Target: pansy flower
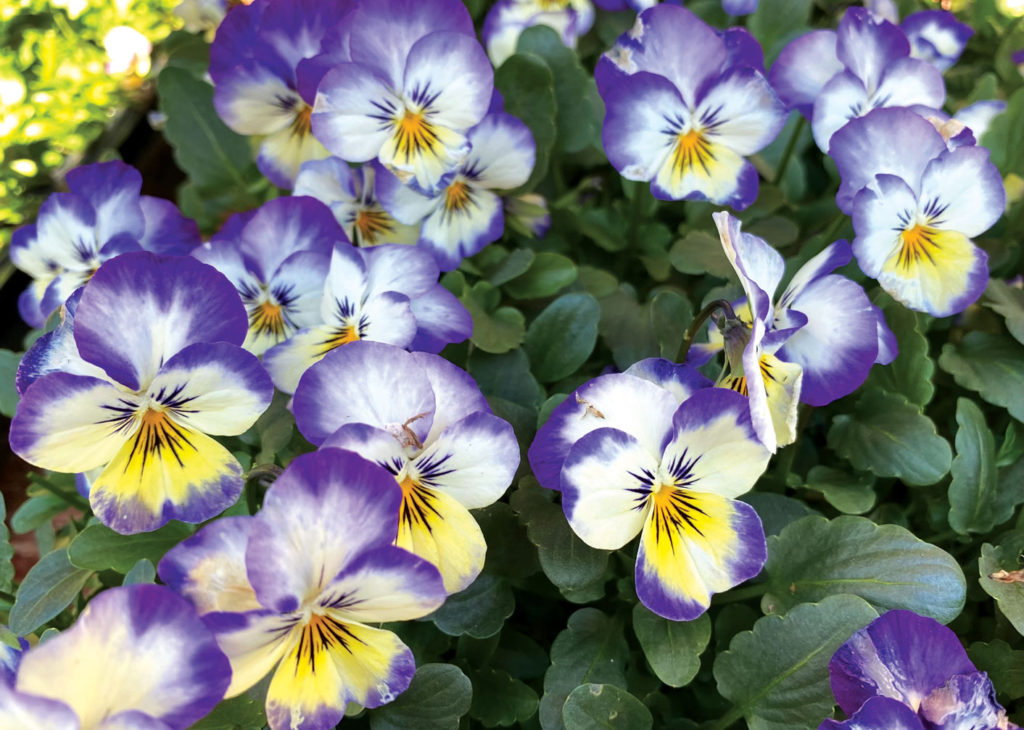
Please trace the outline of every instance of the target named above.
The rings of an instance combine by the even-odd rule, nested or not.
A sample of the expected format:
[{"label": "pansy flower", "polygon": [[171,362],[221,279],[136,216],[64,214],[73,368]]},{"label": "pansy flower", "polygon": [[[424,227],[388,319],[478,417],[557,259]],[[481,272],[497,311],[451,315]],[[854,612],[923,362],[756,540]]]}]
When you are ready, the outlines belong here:
[{"label": "pansy flower", "polygon": [[384,207],[399,220],[411,224],[422,221],[419,245],[433,255],[442,271],[456,269],[463,258],[473,255],[501,236],[504,229],[504,213],[500,191],[514,189],[525,183],[532,172],[535,159],[535,145],[529,128],[518,119],[504,112],[492,112],[466,134],[473,149],[456,170],[455,176],[435,196],[426,196],[404,185],[394,176],[384,170],[379,171],[377,182],[378,194]]},{"label": "pansy flower", "polygon": [[312,119],[314,133],[332,154],[352,163],[377,160],[401,179],[432,195],[442,185],[469,150],[465,133],[486,115],[493,89],[493,70],[477,39],[468,11],[460,0],[377,0],[359,6],[346,20],[347,62],[335,63],[319,83]]},{"label": "pansy flower", "polygon": [[172,519],[200,523],[233,504],[242,488],[242,468],[233,455],[209,435],[237,435],[248,429],[268,406],[272,395],[272,383],[256,358],[240,348],[247,329],[247,316],[236,291],[218,271],[187,256],[172,258],[141,252],[121,255],[100,267],[82,294],[75,313],[72,336],[81,360],[97,369],[93,373],[48,371],[25,388],[10,428],[11,450],[33,465],[61,472],[84,472],[103,467],[88,496],[93,510],[103,523],[123,534],[154,530]]},{"label": "pansy flower", "polygon": [[196,258],[211,265],[227,277],[239,293],[247,311],[249,326],[243,348],[261,356],[268,348],[285,340],[299,330],[319,323],[321,298],[334,244],[346,242],[346,236],[326,206],[308,197],[283,197],[269,201],[257,210],[228,222],[220,233],[192,253]]},{"label": "pansy flower", "polygon": [[707,610],[713,593],[722,592],[760,573],[767,554],[762,524],[752,507],[734,499],[749,490],[764,471],[770,456],[754,431],[746,398],[731,391],[714,387],[697,390],[666,419],[664,411],[673,396],[663,389],[655,396],[660,402],[656,411],[648,410],[644,391],[654,394],[642,379],[633,379],[645,385],[619,406],[643,413],[641,428],[627,431],[611,425],[595,428],[571,445],[560,471],[563,510],[574,532],[591,547],[609,550],[620,549],[640,533],[635,575],[637,596],[652,611],[671,620],[692,620]]},{"label": "pansy flower", "polygon": [[305,373],[295,393],[293,408],[299,430],[313,444],[350,450],[386,468],[402,488],[397,544],[438,567],[450,594],[467,588],[483,568],[486,545],[482,532],[468,510],[485,507],[500,498],[510,484],[520,461],[518,442],[510,425],[493,414],[475,382],[468,374],[437,355],[413,353],[383,343],[359,342],[331,353]]},{"label": "pansy flower", "polygon": [[466,339],[472,333],[472,319],[465,307],[437,281],[439,270],[431,255],[417,248],[393,244],[362,248],[342,244],[335,247],[325,284],[318,324],[298,331],[288,339],[268,350],[264,356],[264,363],[278,389],[293,394],[303,372],[333,349],[354,341],[366,339],[429,352],[439,352],[446,344]]},{"label": "pansy flower", "polygon": [[893,610],[885,613],[866,627],[858,631],[835,652],[829,667],[832,688],[838,705],[851,718],[843,722],[826,719],[818,730],[958,730],[965,729],[1005,730],[1017,727],[1008,721],[1005,710],[997,703],[991,681],[984,672],[977,671],[955,634],[937,621],[905,610]]},{"label": "pansy flower", "polygon": [[945,88],[941,72],[928,62],[911,57],[911,47],[904,30],[866,9],[853,7],[846,11],[836,31],[818,30],[799,37],[786,46],[772,67],[769,76],[773,87],[786,105],[797,110],[810,120],[815,141],[821,150],[828,152],[831,136],[849,121],[878,108],[918,106],[940,109],[945,99]]},{"label": "pansy flower", "polygon": [[852,213],[855,232],[853,251],[862,270],[907,307],[941,317],[962,311],[980,296],[988,281],[987,254],[970,240],[994,225],[1005,209],[1005,192],[1000,174],[984,148],[966,144],[949,150],[946,140],[933,124],[908,109],[880,109],[850,123],[836,134],[830,150],[843,180],[836,200],[841,209]]},{"label": "pansy flower", "polygon": [[231,664],[190,604],[163,585],[134,585],[107,589],[93,598],[70,628],[25,652],[12,687],[0,682],[0,727],[31,730],[185,730],[212,710],[222,698],[230,682]]},{"label": "pansy flower", "polygon": [[952,12],[937,9],[916,12],[907,16],[899,26],[906,34],[911,45],[911,56],[928,62],[943,72],[953,66],[960,57],[974,31],[970,26],[956,20]]},{"label": "pansy flower", "polygon": [[591,0],[499,0],[489,10],[483,24],[481,35],[489,56],[495,67],[499,66],[509,57],[514,54],[519,36],[527,28],[539,25],[550,27],[557,32],[565,45],[570,48],[575,48],[578,39],[589,31],[594,22],[594,9]]},{"label": "pansy flower", "polygon": [[352,243],[357,246],[369,246],[387,243],[414,244],[419,239],[420,226],[401,223],[382,207],[377,198],[374,165],[367,164],[354,168],[335,156],[321,160],[310,161],[303,164],[296,178],[293,194],[313,197],[328,206]]},{"label": "pansy flower", "polygon": [[402,490],[388,471],[351,453],[331,448],[297,457],[269,489],[258,515],[216,521],[166,554],[158,566],[161,578],[205,611],[203,618],[232,664],[228,698],[238,695],[272,672],[266,699],[266,717],[272,730],[330,730],[341,720],[350,701],[371,709],[391,701],[408,686],[415,669],[412,652],[392,633],[373,624],[420,618],[442,605],[445,595],[440,575],[431,564],[393,545],[398,529]]},{"label": "pansy flower", "polygon": [[602,139],[610,162],[627,180],[650,181],[652,194],[657,198],[706,200],[740,210],[751,204],[758,194],[758,173],[746,158],[770,144],[786,121],[785,110],[763,75],[745,52],[738,55],[726,40],[689,11],[677,6],[661,5],[639,14],[635,26],[618,40],[614,48],[602,56],[595,71],[599,91],[607,107]]},{"label": "pansy flower", "polygon": [[184,255],[201,242],[195,222],[183,217],[169,200],[140,195],[142,179],[137,170],[121,162],[113,161],[79,167],[67,173],[68,193],[53,193],[41,206],[37,221],[14,232],[9,255],[15,265],[34,279],[19,299],[19,311],[23,319],[32,327],[44,327],[47,318],[78,288],[86,282],[103,262],[123,252],[144,250],[167,255]]},{"label": "pansy flower", "polygon": [[328,153],[311,132],[311,114],[318,77],[316,72],[307,75],[303,61],[319,54],[322,38],[356,4],[351,0],[267,0],[233,8],[219,27],[210,51],[210,75],[214,82],[214,105],[219,115],[232,130],[243,135],[259,135],[261,139],[257,162],[260,171],[278,187],[291,188],[302,161],[327,157]]},{"label": "pansy flower", "polygon": [[[619,11],[628,9],[640,12],[658,4],[662,0],[595,0],[596,4],[606,10]],[[755,12],[758,6],[759,0],[722,0],[722,8],[727,14],[736,16],[749,14]],[[681,4],[680,0],[667,0],[676,4]]]}]

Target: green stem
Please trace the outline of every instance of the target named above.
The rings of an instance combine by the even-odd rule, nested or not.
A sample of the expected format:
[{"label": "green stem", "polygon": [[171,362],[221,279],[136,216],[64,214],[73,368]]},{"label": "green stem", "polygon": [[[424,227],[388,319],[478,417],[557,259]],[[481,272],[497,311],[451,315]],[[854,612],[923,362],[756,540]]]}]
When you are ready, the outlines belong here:
[{"label": "green stem", "polygon": [[841,212],[832,222],[823,235],[823,237],[827,245],[846,221],[847,216]]},{"label": "green stem", "polygon": [[764,595],[769,590],[769,583],[766,581],[732,589],[724,593],[715,595],[714,602],[716,605],[720,604],[737,602],[746,600]]},{"label": "green stem", "polygon": [[77,509],[84,511],[90,511],[89,503],[78,495],[72,495],[63,490],[37,474],[30,474],[29,478],[32,483],[41,487],[50,493]]},{"label": "green stem", "polygon": [[740,708],[733,707],[732,709],[723,715],[715,722],[706,729],[708,730],[725,730],[731,726],[743,717],[743,712]]},{"label": "green stem", "polygon": [[635,186],[633,198],[631,202],[629,240],[631,247],[635,248],[638,243],[638,234],[642,209],[644,201],[641,192],[640,186]]},{"label": "green stem", "polygon": [[684,338],[676,358],[676,362],[684,364],[693,340],[697,333],[705,322],[715,311],[720,309],[724,311],[727,317],[731,319],[736,319],[736,316],[729,302],[720,298],[711,302],[706,306],[696,315],[685,333]]},{"label": "green stem", "polygon": [[788,141],[781,158],[773,182],[774,185],[778,185],[782,180],[784,174],[795,149],[798,139],[802,132],[806,123],[806,119],[801,115]]},{"label": "green stem", "polygon": [[16,597],[9,593],[0,590],[0,601],[4,601],[13,605],[16,601]]}]

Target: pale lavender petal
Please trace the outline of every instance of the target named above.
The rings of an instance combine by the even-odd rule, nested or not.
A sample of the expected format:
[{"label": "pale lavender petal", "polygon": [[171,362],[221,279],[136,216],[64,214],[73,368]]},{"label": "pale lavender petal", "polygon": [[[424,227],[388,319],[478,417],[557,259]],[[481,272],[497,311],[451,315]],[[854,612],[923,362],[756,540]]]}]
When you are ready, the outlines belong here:
[{"label": "pale lavender petal", "polygon": [[795,108],[805,117],[810,119],[816,97],[831,78],[845,69],[836,56],[836,32],[828,30],[816,30],[801,36],[788,44],[771,67],[768,78],[780,99],[791,108]]},{"label": "pale lavender petal", "polygon": [[872,697],[846,721],[827,719],[819,726],[818,730],[926,730],[917,713],[899,701],[886,697]]}]

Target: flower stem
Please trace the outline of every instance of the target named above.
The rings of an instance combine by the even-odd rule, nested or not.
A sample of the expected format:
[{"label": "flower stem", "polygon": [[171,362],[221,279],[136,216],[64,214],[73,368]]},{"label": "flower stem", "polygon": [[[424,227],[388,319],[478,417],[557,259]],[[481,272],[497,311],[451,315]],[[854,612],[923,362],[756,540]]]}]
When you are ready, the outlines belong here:
[{"label": "flower stem", "polygon": [[773,182],[774,185],[779,185],[788,166],[790,160],[795,150],[796,144],[806,124],[806,120],[801,114],[793,131],[790,136],[779,163]]},{"label": "flower stem", "polygon": [[729,302],[723,299],[718,299],[711,302],[706,306],[696,315],[686,331],[679,351],[676,358],[676,362],[684,364],[693,340],[699,330],[706,320],[716,311],[720,309],[723,310],[727,318],[736,319],[736,316]]},{"label": "flower stem", "polygon": [[57,497],[76,509],[88,512],[90,509],[89,503],[77,494],[71,495],[64,490],[48,481],[43,477],[37,474],[30,474],[29,478],[32,484],[42,487],[43,489]]},{"label": "flower stem", "polygon": [[767,581],[756,583],[735,588],[721,594],[717,594],[714,598],[715,605],[721,604],[737,602],[764,595],[768,591],[769,585]]}]

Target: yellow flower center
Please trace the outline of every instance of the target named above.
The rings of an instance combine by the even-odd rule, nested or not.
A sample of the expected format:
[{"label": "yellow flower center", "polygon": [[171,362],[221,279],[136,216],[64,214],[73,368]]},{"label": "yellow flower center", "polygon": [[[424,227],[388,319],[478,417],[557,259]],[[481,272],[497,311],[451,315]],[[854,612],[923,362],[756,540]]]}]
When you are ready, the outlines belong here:
[{"label": "yellow flower center", "polygon": [[900,236],[900,247],[897,257],[897,267],[908,271],[913,265],[925,259],[933,263],[940,249],[937,239],[940,232],[937,229],[919,224],[915,224],[914,226],[903,231]]}]

